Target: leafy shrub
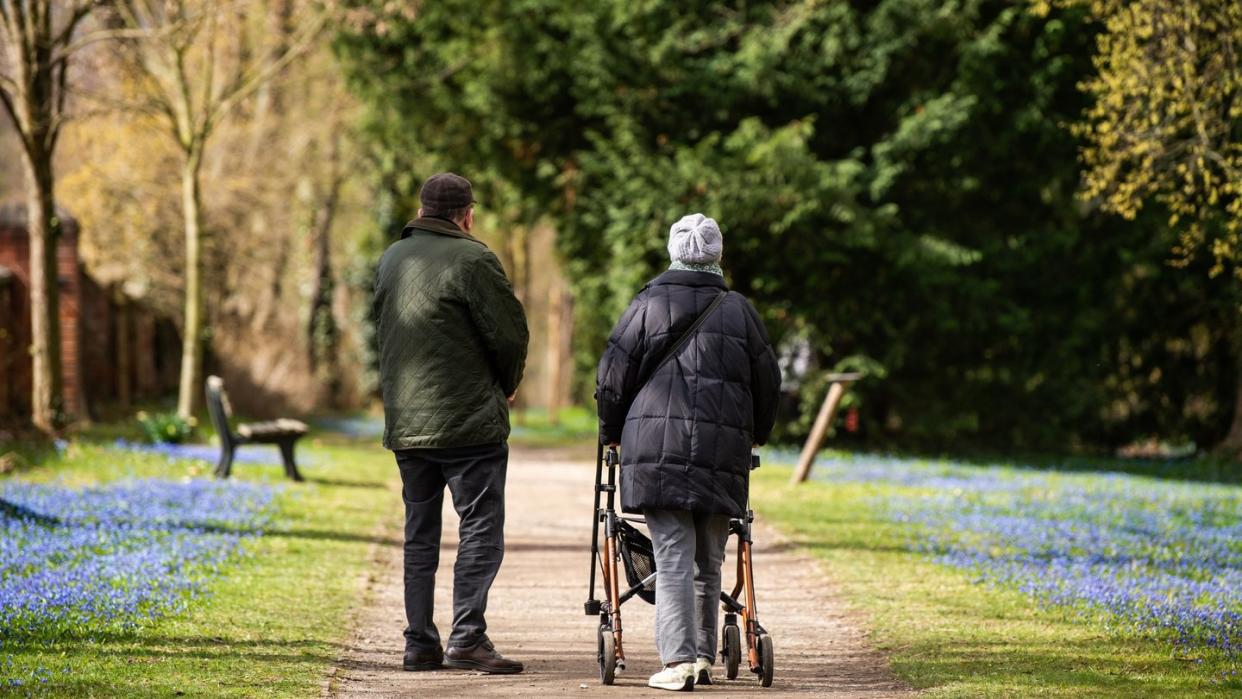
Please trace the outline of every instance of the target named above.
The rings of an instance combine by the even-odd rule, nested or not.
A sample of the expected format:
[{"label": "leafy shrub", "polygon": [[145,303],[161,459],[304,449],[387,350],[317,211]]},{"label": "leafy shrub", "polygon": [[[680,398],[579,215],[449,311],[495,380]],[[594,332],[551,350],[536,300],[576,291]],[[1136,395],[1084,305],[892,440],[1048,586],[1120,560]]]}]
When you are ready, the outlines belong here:
[{"label": "leafy shrub", "polygon": [[165,413],[149,414],[145,412],[139,412],[136,416],[143,433],[144,440],[153,444],[165,443],[170,444],[178,444],[188,441],[193,434],[197,422],[193,417],[183,418],[175,413]]}]

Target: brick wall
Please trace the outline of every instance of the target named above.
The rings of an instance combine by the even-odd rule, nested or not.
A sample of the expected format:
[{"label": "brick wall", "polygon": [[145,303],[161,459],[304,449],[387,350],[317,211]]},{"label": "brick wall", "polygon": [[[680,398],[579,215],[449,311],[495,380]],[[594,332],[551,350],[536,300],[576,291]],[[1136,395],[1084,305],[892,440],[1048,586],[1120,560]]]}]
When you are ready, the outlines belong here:
[{"label": "brick wall", "polygon": [[0,424],[8,424],[20,416],[29,416],[31,367],[29,358],[30,330],[29,305],[29,246],[24,228],[18,229],[0,222],[0,265],[9,270],[11,276],[7,285],[8,306],[7,323],[10,335],[0,349],[0,382],[7,384],[4,405],[0,406]]},{"label": "brick wall", "polygon": [[19,307],[16,297],[16,282],[8,266],[0,270],[0,425],[5,424],[8,417],[17,413],[16,393],[17,389],[13,383],[12,365],[16,359],[19,345],[18,333],[20,325],[17,318]]},{"label": "brick wall", "polygon": [[57,250],[63,387],[66,410],[75,415],[88,415],[82,366],[83,362],[82,347],[82,276],[77,253],[78,233],[76,224],[64,225]]},{"label": "brick wall", "polygon": [[[57,251],[60,299],[61,348],[65,403],[71,414],[89,416],[92,403],[156,395],[168,389],[168,382],[156,373],[159,364],[175,363],[175,357],[165,357],[169,350],[157,329],[170,325],[108,287],[99,285],[83,271],[77,255],[78,229],[72,219],[62,214],[65,224]],[[31,384],[29,290],[29,241],[25,229],[24,212],[13,206],[0,208],[0,265],[11,271],[7,283],[0,283],[0,386],[0,427],[25,419],[30,413]]]},{"label": "brick wall", "polygon": [[[85,414],[86,405],[80,368],[81,360],[79,322],[81,303],[81,277],[77,254],[77,225],[70,219],[64,224],[57,250],[57,269],[59,285],[61,349],[65,404],[70,413]],[[12,385],[25,397],[20,404],[22,414],[29,414],[30,368],[29,361],[21,361],[23,353],[28,359],[28,349],[31,341],[29,308],[30,288],[29,261],[29,239],[23,226],[12,225],[23,222],[10,215],[0,223],[0,264],[13,272],[13,290],[21,305],[17,320],[20,334],[13,345],[5,347]]]}]

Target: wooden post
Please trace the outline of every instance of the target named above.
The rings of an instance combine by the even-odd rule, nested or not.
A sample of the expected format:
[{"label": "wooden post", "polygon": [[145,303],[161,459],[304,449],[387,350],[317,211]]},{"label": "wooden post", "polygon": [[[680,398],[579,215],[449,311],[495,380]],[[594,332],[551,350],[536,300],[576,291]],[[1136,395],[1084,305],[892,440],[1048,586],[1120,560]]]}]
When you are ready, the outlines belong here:
[{"label": "wooden post", "polygon": [[847,387],[862,377],[860,373],[829,374],[830,387],[801,453],[799,461],[791,480],[792,485],[804,482],[809,476],[815,456],[825,436]]}]

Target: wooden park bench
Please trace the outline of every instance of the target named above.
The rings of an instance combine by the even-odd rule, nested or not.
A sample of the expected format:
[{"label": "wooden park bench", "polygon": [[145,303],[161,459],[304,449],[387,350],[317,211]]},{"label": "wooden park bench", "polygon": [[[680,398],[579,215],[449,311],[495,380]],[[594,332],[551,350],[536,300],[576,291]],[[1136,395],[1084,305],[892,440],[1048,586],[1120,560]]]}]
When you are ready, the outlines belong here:
[{"label": "wooden park bench", "polygon": [[308,432],[307,424],[295,420],[283,418],[271,421],[239,424],[235,433],[231,427],[232,412],[221,377],[211,376],[206,381],[206,398],[209,416],[220,438],[221,454],[215,472],[216,478],[227,479],[230,475],[235,452],[238,447],[247,444],[275,444],[279,447],[287,476],[296,482],[304,479],[297,468],[294,456],[294,448],[297,441]]}]

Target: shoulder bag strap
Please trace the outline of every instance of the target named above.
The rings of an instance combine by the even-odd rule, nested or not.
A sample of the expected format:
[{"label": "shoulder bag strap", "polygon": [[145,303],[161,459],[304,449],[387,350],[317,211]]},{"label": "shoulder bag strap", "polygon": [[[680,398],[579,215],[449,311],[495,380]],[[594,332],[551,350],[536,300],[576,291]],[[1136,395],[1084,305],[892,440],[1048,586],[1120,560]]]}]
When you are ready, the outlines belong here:
[{"label": "shoulder bag strap", "polygon": [[723,302],[731,292],[727,290],[717,295],[707,308],[679,338],[676,343],[667,350],[650,374],[644,380],[635,394],[636,397],[668,362],[675,357],[696,333],[707,319]]}]

